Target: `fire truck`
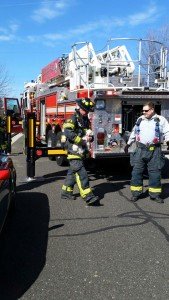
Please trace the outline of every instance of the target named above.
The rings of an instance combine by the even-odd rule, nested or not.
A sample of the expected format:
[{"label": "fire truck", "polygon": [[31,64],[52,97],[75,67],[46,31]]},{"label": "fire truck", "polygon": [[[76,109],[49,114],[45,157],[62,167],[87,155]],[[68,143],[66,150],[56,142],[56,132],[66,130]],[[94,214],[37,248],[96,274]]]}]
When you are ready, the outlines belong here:
[{"label": "fire truck", "polygon": [[11,133],[13,134],[15,134],[19,133],[23,131],[22,126],[21,108],[19,103],[19,99],[18,98],[8,97],[4,97],[0,98],[0,116],[3,120],[7,115],[10,115],[11,117]]},{"label": "fire truck", "polygon": [[[153,40],[129,38],[112,38],[108,40],[106,48],[101,52],[96,53],[93,46],[90,42],[78,42],[73,45],[69,54],[55,60],[43,68],[39,79],[26,84],[23,99],[23,105],[24,111],[35,111],[37,120],[36,136],[38,141],[50,147],[55,147],[61,145],[62,127],[63,122],[74,113],[76,106],[75,98],[79,98],[90,97],[95,104],[94,112],[90,113],[91,126],[94,136],[94,140],[89,146],[90,156],[95,159],[110,158],[121,156],[127,156],[124,152],[124,148],[136,120],[141,114],[142,106],[148,101],[154,101],[157,113],[163,115],[169,122],[169,90],[167,66],[167,50],[162,43]],[[64,156],[55,158],[60,166],[64,163]],[[133,144],[129,151],[134,151],[135,144]],[[167,145],[163,144],[163,150],[167,150]]]}]

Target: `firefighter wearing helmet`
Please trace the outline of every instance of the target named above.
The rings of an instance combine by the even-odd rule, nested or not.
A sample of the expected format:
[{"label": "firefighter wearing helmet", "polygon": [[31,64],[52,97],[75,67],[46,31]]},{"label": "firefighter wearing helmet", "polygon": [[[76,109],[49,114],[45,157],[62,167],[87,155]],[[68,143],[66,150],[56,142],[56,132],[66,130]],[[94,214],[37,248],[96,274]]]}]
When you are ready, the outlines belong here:
[{"label": "firefighter wearing helmet", "polygon": [[[62,187],[61,199],[68,199],[73,200],[76,198],[73,194],[73,189],[75,184],[77,183],[81,197],[84,199],[87,205],[98,205],[99,201],[98,196],[94,195],[89,185],[89,181],[87,172],[84,166],[83,160],[85,157],[87,150],[87,143],[93,141],[93,137],[92,133],[90,129],[90,122],[88,116],[89,112],[93,111],[94,105],[92,101],[88,98],[80,98],[76,100],[77,106],[75,112],[71,118],[66,120],[63,126],[64,132],[66,139],[65,148],[67,149],[68,153],[69,168],[67,174],[64,184]],[[90,134],[88,135],[88,131]]]}]

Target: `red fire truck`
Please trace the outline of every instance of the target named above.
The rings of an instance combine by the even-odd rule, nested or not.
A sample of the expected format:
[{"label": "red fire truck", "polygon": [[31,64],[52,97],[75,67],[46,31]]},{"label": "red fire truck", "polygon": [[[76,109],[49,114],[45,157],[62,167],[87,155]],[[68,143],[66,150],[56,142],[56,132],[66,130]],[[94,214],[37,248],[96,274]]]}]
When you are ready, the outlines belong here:
[{"label": "red fire truck", "polygon": [[22,126],[21,108],[19,102],[18,98],[8,97],[3,97],[1,98],[0,99],[0,116],[1,118],[5,118],[7,114],[11,116],[11,133],[19,133],[23,131]]},{"label": "red fire truck", "polygon": [[[95,104],[95,111],[89,115],[94,136],[94,142],[89,146],[91,157],[95,159],[108,158],[119,156],[125,156],[124,147],[137,118],[141,115],[142,106],[148,101],[153,101],[156,106],[156,112],[164,116],[169,120],[169,88],[167,74],[167,50],[160,42],[144,39],[121,39],[109,39],[105,52],[96,53],[91,43],[77,43],[72,46],[72,49],[68,56],[64,56],[54,61],[42,69],[42,73],[37,80],[29,83],[25,86],[23,101],[23,106],[25,111],[36,111],[38,125],[37,128],[37,140],[45,144],[49,147],[59,146],[62,132],[62,125],[65,119],[72,115],[76,107],[75,98],[91,97]],[[143,50],[152,48],[152,44],[157,51],[151,52],[146,57]],[[62,164],[65,157],[56,157],[58,164]],[[134,151],[134,144],[129,151]],[[118,46],[122,42],[126,44]],[[127,48],[131,50],[129,55]],[[168,146],[164,145],[164,151]]]}]

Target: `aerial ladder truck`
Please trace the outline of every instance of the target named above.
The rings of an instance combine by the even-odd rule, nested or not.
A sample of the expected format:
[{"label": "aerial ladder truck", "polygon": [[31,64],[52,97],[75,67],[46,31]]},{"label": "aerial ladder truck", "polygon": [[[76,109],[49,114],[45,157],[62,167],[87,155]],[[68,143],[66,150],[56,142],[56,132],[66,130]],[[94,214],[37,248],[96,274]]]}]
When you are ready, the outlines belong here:
[{"label": "aerial ladder truck", "polygon": [[[30,85],[29,90],[34,93],[34,97],[27,105],[26,109],[35,109],[39,125],[37,128],[37,140],[45,144],[49,147],[54,147],[57,145],[61,145],[62,127],[63,122],[73,114],[76,107],[75,98],[91,97],[95,104],[95,111],[89,115],[94,136],[94,140],[89,147],[91,158],[98,159],[125,156],[124,148],[132,128],[136,120],[141,114],[142,107],[147,101],[151,101],[155,102],[157,112],[169,119],[169,93],[167,73],[167,50],[160,42],[143,39],[122,38],[109,40],[105,51],[96,53],[93,46],[90,42],[84,42],[73,44],[71,51],[67,56],[63,56],[42,69],[41,78]],[[146,60],[143,51],[147,44],[153,44],[156,46],[157,52],[148,54]],[[64,162],[64,157],[57,157],[56,159],[59,165]],[[132,55],[130,55],[125,44],[131,43],[131,49]],[[134,143],[130,150],[134,150]],[[118,44],[123,41],[123,46]],[[25,93],[28,93],[28,89],[25,89]],[[111,47],[112,43],[116,45]],[[50,67],[52,75],[50,76]],[[164,145],[164,150],[166,149],[166,145]]]}]

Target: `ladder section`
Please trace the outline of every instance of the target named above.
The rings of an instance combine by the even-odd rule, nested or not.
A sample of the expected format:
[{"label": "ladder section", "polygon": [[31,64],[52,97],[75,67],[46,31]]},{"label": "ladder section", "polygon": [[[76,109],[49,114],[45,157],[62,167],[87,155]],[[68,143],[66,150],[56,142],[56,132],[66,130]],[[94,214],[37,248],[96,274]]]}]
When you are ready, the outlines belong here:
[{"label": "ladder section", "polygon": [[[107,45],[107,49],[102,52],[96,53],[91,43],[85,42],[77,43],[73,45],[67,61],[67,70],[68,70],[66,79],[70,81],[70,91],[82,89],[109,89],[111,88],[116,90],[137,89],[143,90],[147,88],[157,90],[161,89],[163,90],[167,88],[167,50],[160,42],[144,39],[138,39],[122,38],[120,39],[110,39]],[[112,47],[111,43],[116,44],[121,40],[131,44],[131,56],[125,45],[116,45]],[[155,48],[155,52],[151,50]],[[144,50],[147,49],[147,54]]]}]

